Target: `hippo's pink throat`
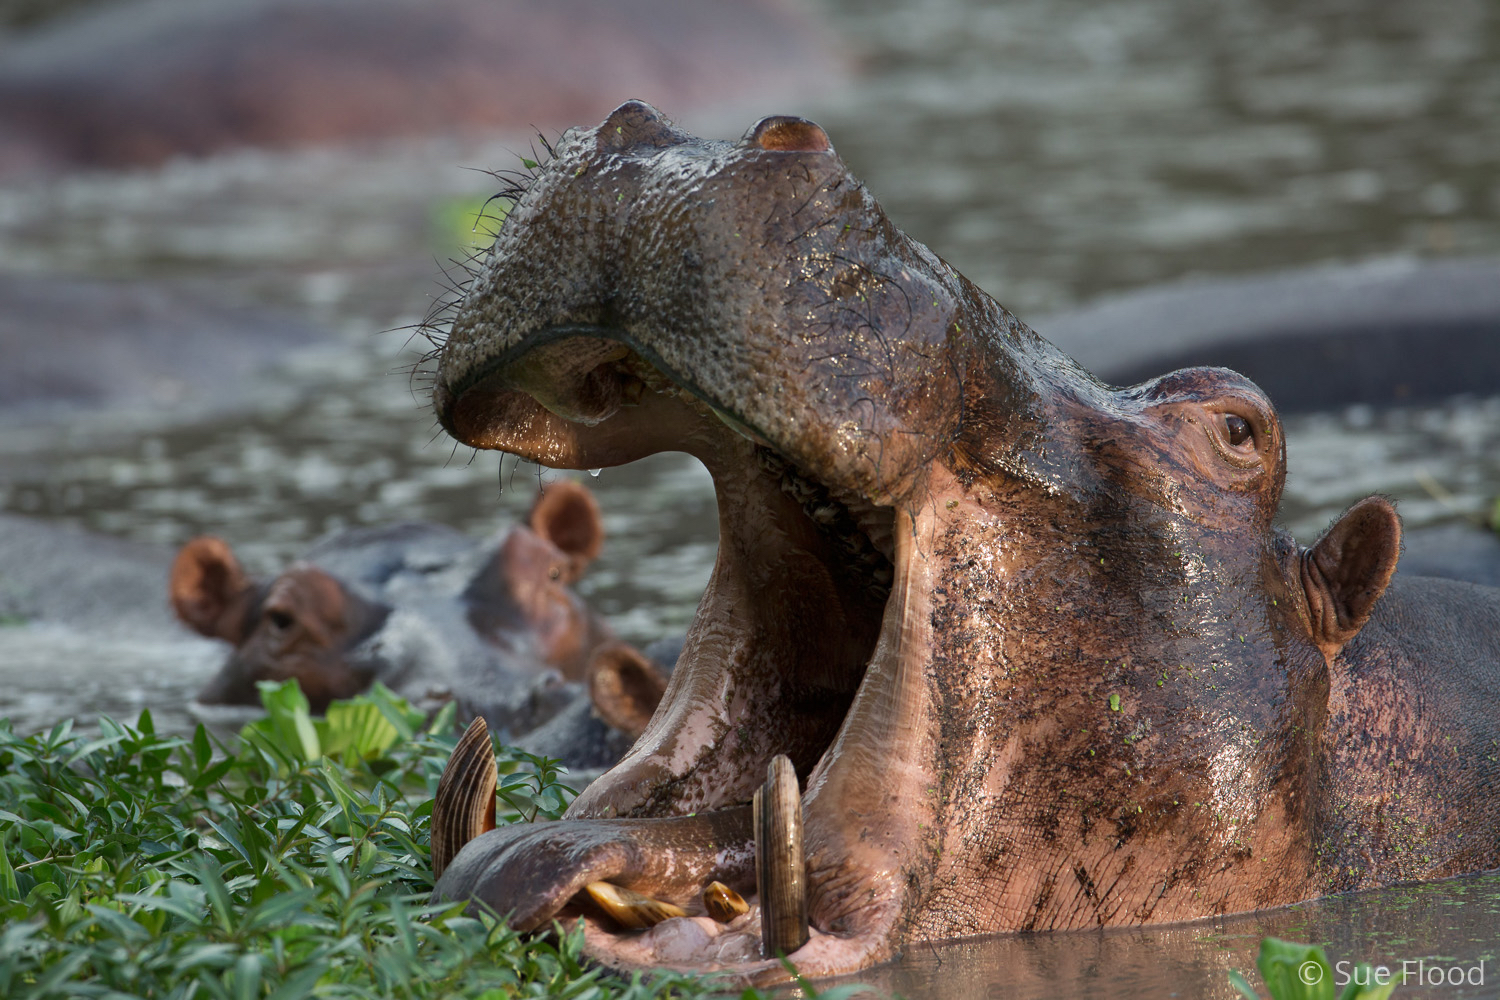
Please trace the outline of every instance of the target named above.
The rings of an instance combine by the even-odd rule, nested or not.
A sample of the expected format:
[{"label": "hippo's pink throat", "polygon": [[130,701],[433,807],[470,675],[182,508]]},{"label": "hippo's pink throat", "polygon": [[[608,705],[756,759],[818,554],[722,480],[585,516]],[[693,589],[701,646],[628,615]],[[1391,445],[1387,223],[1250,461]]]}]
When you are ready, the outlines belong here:
[{"label": "hippo's pink throat", "polygon": [[[632,860],[613,880],[703,914],[700,894],[709,880],[722,880],[752,899],[756,887],[749,824],[738,820],[777,754],[790,757],[802,786],[811,939],[793,958],[808,972],[865,966],[888,955],[905,892],[903,873],[932,825],[923,672],[931,642],[925,560],[914,556],[927,514],[877,505],[795,463],[755,432],[650,367],[635,351],[594,331],[536,336],[466,387],[438,389],[439,412],[455,436],[475,446],[504,450],[553,467],[594,468],[628,462],[653,452],[677,450],[698,456],[714,477],[721,526],[718,559],[669,687],[651,723],[627,756],[576,800],[563,822],[585,824],[607,839],[617,830],[629,841]],[[622,931],[569,894],[529,922],[580,912],[587,918],[591,953],[613,963],[735,969],[752,977],[781,974],[763,955],[758,909],[726,926],[700,915],[668,921],[648,931]],[[535,873],[523,864],[501,861],[521,873],[474,880],[509,883],[492,902],[501,910]],[[451,890],[484,896],[454,875]]]}]

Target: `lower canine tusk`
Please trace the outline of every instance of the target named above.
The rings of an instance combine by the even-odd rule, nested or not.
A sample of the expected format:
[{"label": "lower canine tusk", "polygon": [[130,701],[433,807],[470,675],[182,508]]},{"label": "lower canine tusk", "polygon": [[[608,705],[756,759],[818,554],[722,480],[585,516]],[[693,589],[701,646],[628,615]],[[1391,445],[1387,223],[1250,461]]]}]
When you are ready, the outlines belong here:
[{"label": "lower canine tusk", "polygon": [[660,901],[633,890],[602,881],[595,881],[584,886],[590,898],[623,927],[634,929],[650,927],[669,918],[686,916],[686,911],[676,905]]},{"label": "lower canine tusk", "polygon": [[753,825],[756,843],[756,878],[761,912],[763,952],[768,957],[792,954],[809,939],[801,799],[795,769],[786,755],[778,755],[769,763],[767,781],[755,794],[753,801]]},{"label": "lower canine tusk", "polygon": [[465,844],[481,834],[495,828],[496,798],[498,771],[486,723],[481,716],[472,722],[456,745],[441,777],[435,796],[431,819],[431,856],[434,878],[438,878]]}]

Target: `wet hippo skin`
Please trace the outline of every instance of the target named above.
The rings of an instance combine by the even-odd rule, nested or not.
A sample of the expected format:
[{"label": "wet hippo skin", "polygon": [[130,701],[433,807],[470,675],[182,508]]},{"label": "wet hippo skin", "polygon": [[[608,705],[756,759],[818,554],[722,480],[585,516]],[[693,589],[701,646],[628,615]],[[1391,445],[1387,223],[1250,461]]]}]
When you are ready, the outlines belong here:
[{"label": "wet hippo skin", "polygon": [[354,697],[377,680],[429,709],[454,699],[461,722],[482,715],[503,738],[533,746],[526,734],[562,714],[539,741],[543,750],[577,767],[605,766],[617,760],[631,739],[639,733],[622,679],[664,688],[660,666],[615,636],[571,589],[601,548],[604,527],[590,491],[575,483],[558,481],[539,493],[527,520],[485,546],[450,528],[416,523],[347,530],[314,545],[303,559],[270,580],[252,580],[224,541],[207,535],[184,544],[173,563],[168,587],[178,619],[205,636],[226,640],[234,646],[222,668],[196,696],[200,704],[259,704],[257,681],[295,679],[316,712],[335,699]]},{"label": "wet hippo skin", "polygon": [[[855,971],[925,941],[979,934],[1183,920],[1500,866],[1500,590],[1395,574],[1402,528],[1392,504],[1376,496],[1354,505],[1308,548],[1272,525],[1286,474],[1283,432],[1272,401],[1250,380],[1223,368],[1189,368],[1120,388],[1104,384],[891,224],[812,122],[766,118],[735,142],[700,141],[634,101],[595,128],[570,131],[518,198],[435,363],[437,415],[457,439],[567,468],[611,466],[668,448],[695,454],[713,475],[721,520],[718,561],[670,684],[639,742],[555,823],[491,830],[460,849],[435,888],[439,897],[475,899],[527,929],[582,911],[592,954],[609,963],[723,970],[754,982],[787,976],[764,952],[755,913],[723,926],[705,918],[697,896],[710,878],[754,894],[749,801],[774,755],[787,755],[800,777],[810,939],[789,957],[809,976]],[[602,878],[685,906],[691,914],[630,933],[574,899],[584,885]]]}]

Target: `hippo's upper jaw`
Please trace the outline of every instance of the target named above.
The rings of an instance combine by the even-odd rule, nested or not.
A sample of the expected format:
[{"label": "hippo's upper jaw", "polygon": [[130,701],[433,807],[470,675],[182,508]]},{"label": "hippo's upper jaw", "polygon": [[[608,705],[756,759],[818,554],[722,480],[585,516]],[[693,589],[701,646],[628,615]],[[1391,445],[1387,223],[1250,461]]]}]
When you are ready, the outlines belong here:
[{"label": "hippo's upper jaw", "polygon": [[[557,466],[595,469],[671,449],[695,454],[714,476],[721,523],[718,561],[662,705],[629,755],[587,791],[559,824],[497,830],[469,842],[439,881],[439,894],[480,899],[524,929],[547,923],[590,881],[609,880],[703,911],[697,896],[711,879],[754,891],[747,803],[776,755],[787,754],[803,782],[810,941],[791,957],[809,975],[849,971],[883,960],[907,942],[977,933],[1187,918],[1302,899],[1337,885],[1338,862],[1313,849],[1329,666],[1368,617],[1393,568],[1400,534],[1390,505],[1375,501],[1306,553],[1271,528],[1284,474],[1282,432],[1269,401],[1242,377],[1217,369],[1183,371],[1127,390],[1105,388],[887,220],[812,123],[766,118],[737,143],[697,141],[634,101],[592,130],[572,130],[510,213],[484,272],[468,291],[440,361],[435,401],[441,422],[460,440]],[[699,915],[620,935],[585,907],[593,953],[615,962],[736,970],[751,978],[783,975],[763,954],[755,914],[722,927]]]}]

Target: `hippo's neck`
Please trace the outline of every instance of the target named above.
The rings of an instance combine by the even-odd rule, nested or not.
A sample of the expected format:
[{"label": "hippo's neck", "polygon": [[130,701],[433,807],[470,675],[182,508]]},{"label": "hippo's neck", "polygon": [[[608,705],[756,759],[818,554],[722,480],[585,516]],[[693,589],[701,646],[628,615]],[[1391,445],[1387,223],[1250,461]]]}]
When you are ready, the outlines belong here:
[{"label": "hippo's neck", "polygon": [[1290,654],[1282,617],[1265,598],[1256,573],[1276,574],[1269,553],[1243,566],[1195,550],[1192,537],[1163,542],[1161,531],[1113,532],[1070,517],[1067,507],[961,489],[952,481],[932,490],[948,500],[928,505],[924,559],[932,576],[931,651],[924,678],[934,775],[932,826],[941,840],[916,864],[928,885],[919,936],[947,936],[972,923],[972,872],[990,872],[985,904],[1004,930],[1064,928],[1116,922],[1182,919],[1292,901],[1308,895],[1310,817],[1299,809],[1314,776],[1308,731],[1321,724],[1298,707],[1323,703],[1302,689],[1327,684],[1319,663]]}]

